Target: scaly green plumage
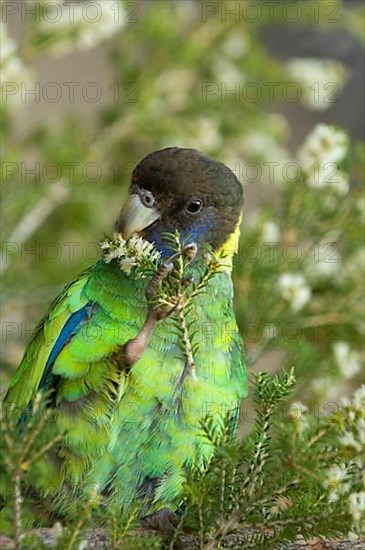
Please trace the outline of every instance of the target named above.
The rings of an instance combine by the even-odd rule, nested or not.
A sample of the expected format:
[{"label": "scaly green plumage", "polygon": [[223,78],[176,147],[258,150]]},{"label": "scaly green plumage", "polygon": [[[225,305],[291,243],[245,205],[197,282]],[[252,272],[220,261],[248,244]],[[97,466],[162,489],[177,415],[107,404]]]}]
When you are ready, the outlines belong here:
[{"label": "scaly green plumage", "polygon": [[[20,410],[26,410],[41,385],[45,389],[52,389],[51,407],[56,412],[53,429],[66,433],[60,447],[47,458],[47,474],[37,481],[41,492],[57,495],[58,508],[69,509],[72,494],[78,497],[96,487],[112,501],[123,507],[141,498],[146,499],[145,514],[164,507],[177,508],[185,467],[201,465],[211,458],[212,448],[204,436],[201,423],[209,414],[218,424],[225,413],[236,410],[248,390],[241,341],[233,314],[231,270],[229,266],[213,275],[201,293],[194,297],[187,317],[197,332],[199,347],[194,353],[195,376],[186,369],[186,357],[181,346],[181,338],[173,316],[159,321],[140,359],[129,368],[124,363],[123,346],[138,334],[144,324],[149,308],[145,295],[148,279],[136,277],[134,268],[129,275],[121,271],[116,259],[108,263],[100,260],[66,288],[52,306],[49,313],[39,326],[11,383],[6,399],[10,403],[15,403]],[[224,237],[229,253],[233,254],[238,234],[240,200],[235,208],[230,200],[230,215],[235,223]],[[198,278],[204,269],[204,255],[200,255],[192,270]],[[194,235],[200,237],[195,220]],[[216,242],[223,240],[214,233]]]},{"label": "scaly green plumage", "polygon": [[[173,318],[160,321],[144,354],[128,375],[123,372],[122,346],[140,330],[147,312],[147,302],[142,298],[147,283],[146,279],[136,279],[123,273],[115,262],[108,264],[101,261],[67,288],[40,326],[9,389],[7,400],[22,408],[34,397],[47,357],[58,333],[77,304],[93,303],[95,309],[88,322],[57,356],[52,369],[52,384],[56,385],[57,428],[65,432],[65,441],[60,450],[63,461],[61,471],[56,461],[54,476],[43,481],[45,491],[49,480],[55,488],[65,480],[77,488],[85,472],[93,465],[87,475],[88,487],[98,483],[102,488],[111,483],[121,504],[133,501],[147,478],[152,484],[160,483],[155,498],[159,505],[172,503],[176,499],[181,484],[183,464],[198,463],[210,457],[211,449],[198,435],[200,422],[209,411],[220,417],[229,409],[235,409],[246,392],[246,381],[241,344],[232,311],[232,285],[229,272],[217,273],[208,284],[206,290],[195,298],[190,313],[199,331],[200,346],[195,356],[196,380],[189,375],[180,383],[185,361]],[[172,474],[162,485],[159,481],[170,470]]]}]

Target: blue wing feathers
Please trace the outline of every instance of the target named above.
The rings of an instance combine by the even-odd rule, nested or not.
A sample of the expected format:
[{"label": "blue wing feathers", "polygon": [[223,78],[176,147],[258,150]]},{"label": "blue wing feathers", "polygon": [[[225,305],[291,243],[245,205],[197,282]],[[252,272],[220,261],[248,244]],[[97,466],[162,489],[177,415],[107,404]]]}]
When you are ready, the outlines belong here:
[{"label": "blue wing feathers", "polygon": [[52,367],[57,357],[64,347],[71,339],[90,318],[95,308],[95,304],[89,303],[82,308],[71,315],[62,329],[53,347],[49,356],[40,382],[39,389],[46,390],[50,388],[52,380]]},{"label": "blue wing feathers", "polygon": [[[53,347],[49,356],[39,385],[38,390],[46,391],[51,388],[54,383],[54,377],[52,371],[52,367],[57,357],[64,347],[71,339],[90,318],[96,306],[92,303],[88,303],[82,308],[71,315],[63,327]],[[21,415],[18,422],[19,426],[27,422],[29,413],[32,409],[31,403],[29,403]]]}]

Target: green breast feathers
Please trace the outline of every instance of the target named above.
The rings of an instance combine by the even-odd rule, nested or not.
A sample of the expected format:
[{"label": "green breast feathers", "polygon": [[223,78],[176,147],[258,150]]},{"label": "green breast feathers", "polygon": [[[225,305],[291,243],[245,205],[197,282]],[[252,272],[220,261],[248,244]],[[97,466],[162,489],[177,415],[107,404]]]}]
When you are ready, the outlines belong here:
[{"label": "green breast feathers", "polygon": [[247,394],[247,381],[241,341],[234,317],[231,260],[237,246],[243,197],[242,189],[235,177],[227,168],[191,149],[170,148],[150,154],[138,165],[133,175],[129,196],[118,219],[116,236],[102,244],[103,258],[64,289],[36,330],[8,390],[6,401],[14,404],[19,412],[19,426],[29,421],[33,401],[39,391],[47,394],[50,413],[49,436],[62,432],[63,438],[39,464],[38,489],[40,494],[51,496],[55,510],[71,513],[76,510],[80,500],[95,490],[108,501],[124,508],[138,501],[143,503],[142,516],[166,508],[176,511],[187,468],[204,466],[214,452],[201,425],[208,418],[219,427],[228,415],[231,419],[233,433],[241,400]]}]

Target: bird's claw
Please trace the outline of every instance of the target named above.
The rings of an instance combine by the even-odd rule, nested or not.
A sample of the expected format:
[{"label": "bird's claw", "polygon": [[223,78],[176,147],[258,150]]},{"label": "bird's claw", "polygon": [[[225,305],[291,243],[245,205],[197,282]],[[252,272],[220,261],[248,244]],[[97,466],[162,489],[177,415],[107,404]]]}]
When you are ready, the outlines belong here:
[{"label": "bird's claw", "polygon": [[155,273],[152,278],[147,287],[146,292],[146,297],[149,302],[156,297],[157,291],[159,287],[162,282],[168,275],[172,271],[173,267],[173,263],[171,262],[170,258],[162,264]]},{"label": "bird's claw", "polygon": [[[146,291],[146,297],[149,304],[149,311],[145,323],[136,337],[128,341],[124,346],[124,361],[126,366],[131,367],[135,362],[139,360],[148,345],[151,335],[158,321],[165,319],[172,315],[178,308],[181,300],[177,297],[176,302],[170,307],[163,305],[154,305],[153,303],[158,297],[159,288],[163,280],[172,272],[174,265],[174,261],[180,256],[185,257],[189,263],[195,258],[197,251],[197,247],[195,243],[191,243],[183,248],[183,250],[170,256],[167,260],[165,260],[155,273],[148,285]],[[183,286],[186,287],[192,283],[193,277],[189,276],[182,281]]]},{"label": "bird's claw", "polygon": [[186,245],[185,245],[182,251],[182,255],[188,260],[188,263],[191,263],[195,258],[197,254],[197,247],[196,243],[191,243]]}]

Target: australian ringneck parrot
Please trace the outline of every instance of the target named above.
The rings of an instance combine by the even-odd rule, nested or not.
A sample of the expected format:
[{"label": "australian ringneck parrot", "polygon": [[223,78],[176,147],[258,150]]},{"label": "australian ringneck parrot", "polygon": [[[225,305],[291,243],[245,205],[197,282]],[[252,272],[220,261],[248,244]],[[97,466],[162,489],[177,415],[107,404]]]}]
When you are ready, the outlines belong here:
[{"label": "australian ringneck parrot", "polygon": [[[146,292],[149,279],[137,277],[133,268],[126,274],[114,259],[108,263],[102,259],[85,271],[64,289],[36,329],[10,385],[6,398],[6,403],[14,403],[21,413],[20,424],[27,421],[27,412],[39,390],[49,392],[49,406],[55,414],[51,429],[65,433],[61,443],[44,458],[37,486],[40,493],[51,496],[58,512],[76,511],[71,504],[93,488],[122,509],[137,501],[143,502],[143,515],[155,514],[164,509],[177,510],[185,473],[189,467],[205,464],[212,456],[212,447],[202,430],[202,421],[208,417],[218,424],[227,411],[232,411],[232,418],[247,392],[247,380],[241,341],[234,316],[231,263],[228,258],[225,267],[209,278],[202,292],[194,298],[188,314],[200,341],[194,354],[195,367],[194,376],[187,368],[173,314],[158,320],[133,361],[125,356],[126,344],[137,339],[148,315]],[[164,262],[172,253],[164,235],[178,231],[184,242],[195,243],[197,252],[189,270],[200,277],[210,250],[213,254],[225,247],[228,257],[232,256],[237,245],[243,200],[243,190],[235,175],[221,163],[206,157],[196,150],[172,147],[148,154],[135,168],[127,200],[116,223],[116,229],[126,240],[136,234],[154,245],[161,255],[160,262]]]}]

